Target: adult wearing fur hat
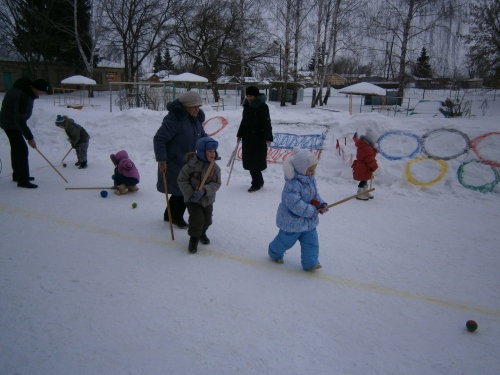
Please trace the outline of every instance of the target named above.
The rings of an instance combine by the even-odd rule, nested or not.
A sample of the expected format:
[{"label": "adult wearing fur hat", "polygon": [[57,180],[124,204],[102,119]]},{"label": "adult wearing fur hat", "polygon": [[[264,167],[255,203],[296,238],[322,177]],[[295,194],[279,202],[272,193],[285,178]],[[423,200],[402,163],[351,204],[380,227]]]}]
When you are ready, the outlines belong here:
[{"label": "adult wearing fur hat", "polygon": [[30,182],[34,180],[34,176],[30,178],[27,141],[30,147],[36,149],[36,142],[30,129],[27,124],[27,120],[31,117],[35,99],[48,91],[48,85],[46,81],[42,79],[38,79],[33,82],[27,78],[20,78],[14,82],[13,86],[4,96],[0,113],[0,126],[5,132],[9,140],[11,148],[11,161],[13,181],[17,182],[17,187],[30,188],[37,188],[38,186]]},{"label": "adult wearing fur hat", "polygon": [[[196,152],[196,143],[199,139],[207,136],[202,125],[205,120],[205,115],[201,107],[201,97],[196,91],[189,91],[180,95],[179,98],[167,104],[167,108],[169,112],[164,118],[162,124],[153,138],[155,156],[158,163],[157,191],[165,194],[163,179],[163,173],[166,173],[168,188],[168,192],[171,196],[169,202],[171,209],[172,219],[172,223],[182,229],[187,229],[188,225],[184,219],[184,215],[186,207],[182,193],[178,185],[177,178],[184,164],[184,158],[187,152]],[[167,208],[165,209],[164,216],[165,221],[169,221]]]},{"label": "adult wearing fur hat", "polygon": [[[375,147],[380,136],[374,129],[368,128],[365,134],[358,139],[355,139],[355,145],[357,149],[356,155],[356,159],[351,166],[353,170],[353,179],[359,181],[357,195],[367,190],[368,190],[367,180],[369,180],[373,177],[373,173],[378,167],[376,159],[377,151]],[[373,195],[369,193],[358,196],[356,199],[365,201],[373,198]]]},{"label": "adult wearing fur hat", "polygon": [[250,171],[252,182],[248,192],[254,192],[260,190],[264,185],[264,180],[261,172],[267,168],[267,151],[273,140],[272,128],[270,118],[269,109],[266,103],[267,96],[259,91],[258,87],[252,86],[246,87],[246,97],[243,103],[243,112],[242,119],[237,134],[237,141],[242,141],[242,154],[243,168]]}]

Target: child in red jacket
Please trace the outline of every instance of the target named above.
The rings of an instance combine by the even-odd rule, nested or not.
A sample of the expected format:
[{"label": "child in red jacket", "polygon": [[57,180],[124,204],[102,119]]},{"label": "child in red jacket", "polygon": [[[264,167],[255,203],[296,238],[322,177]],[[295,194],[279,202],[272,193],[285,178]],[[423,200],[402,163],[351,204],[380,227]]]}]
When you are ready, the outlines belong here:
[{"label": "child in red jacket", "polygon": [[[358,139],[355,139],[355,145],[357,149],[356,158],[352,165],[354,180],[359,181],[357,193],[358,195],[364,191],[368,190],[367,180],[373,179],[373,173],[378,167],[376,159],[377,152],[375,145],[379,138],[379,134],[375,130],[368,128],[365,134]],[[373,198],[373,194],[366,193],[355,198],[359,200],[368,200]]]}]

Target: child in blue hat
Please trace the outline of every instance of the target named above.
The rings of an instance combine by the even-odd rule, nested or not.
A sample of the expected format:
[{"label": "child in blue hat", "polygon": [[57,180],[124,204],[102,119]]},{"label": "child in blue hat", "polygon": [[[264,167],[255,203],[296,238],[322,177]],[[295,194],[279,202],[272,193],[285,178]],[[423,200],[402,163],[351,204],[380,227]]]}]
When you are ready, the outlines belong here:
[{"label": "child in blue hat", "polygon": [[70,143],[75,150],[77,157],[77,162],[74,164],[80,168],[78,169],[83,169],[87,168],[87,152],[89,145],[89,141],[90,137],[86,130],[80,125],[74,122],[74,120],[69,118],[65,116],[58,115],[55,122],[55,125],[62,129],[64,129]]},{"label": "child in blue hat", "polygon": [[[198,241],[205,245],[211,242],[205,233],[212,223],[213,204],[215,201],[216,193],[221,185],[221,171],[219,166],[215,162],[218,158],[217,152],[218,142],[209,137],[199,138],[196,144],[196,152],[187,153],[185,157],[186,163],[181,170],[178,176],[177,181],[180,189],[184,197],[184,201],[189,214],[188,225],[188,234],[190,237],[188,249],[190,253],[196,253],[197,249]],[[208,175],[204,184],[200,189],[200,185],[208,172]],[[213,161],[213,166],[209,172],[209,167]]]}]

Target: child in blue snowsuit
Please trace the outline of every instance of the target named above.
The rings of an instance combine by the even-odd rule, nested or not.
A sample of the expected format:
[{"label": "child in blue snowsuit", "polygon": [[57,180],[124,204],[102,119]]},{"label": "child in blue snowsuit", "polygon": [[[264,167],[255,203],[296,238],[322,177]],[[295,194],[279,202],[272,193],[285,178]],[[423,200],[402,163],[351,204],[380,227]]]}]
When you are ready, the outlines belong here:
[{"label": "child in blue snowsuit", "polygon": [[319,195],[314,175],[318,160],[315,155],[304,149],[295,148],[293,157],[287,158],[283,165],[285,176],[285,184],[282,194],[282,200],[278,208],[276,219],[276,223],[279,229],[279,233],[269,245],[268,252],[271,259],[278,263],[283,263],[283,257],[286,251],[293,247],[297,240],[301,243],[301,263],[304,270],[313,271],[322,267],[318,260],[319,252],[319,245],[316,227],[319,223],[318,213],[322,214],[328,211],[327,204]]}]

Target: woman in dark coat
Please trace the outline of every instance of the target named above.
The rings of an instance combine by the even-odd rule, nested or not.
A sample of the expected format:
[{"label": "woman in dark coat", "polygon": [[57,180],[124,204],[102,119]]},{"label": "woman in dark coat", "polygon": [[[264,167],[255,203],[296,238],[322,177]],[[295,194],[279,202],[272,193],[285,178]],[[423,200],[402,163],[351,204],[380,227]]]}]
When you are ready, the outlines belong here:
[{"label": "woman in dark coat", "polygon": [[12,176],[18,187],[29,188],[37,188],[38,186],[30,182],[35,179],[29,176],[29,162],[28,157],[29,153],[26,141],[32,148],[36,149],[36,142],[30,129],[27,124],[27,120],[31,117],[33,108],[34,100],[48,91],[48,85],[46,81],[42,79],[38,79],[33,82],[27,78],[20,78],[14,82],[13,86],[5,95],[0,113],[0,126],[5,132],[9,140],[11,148],[11,154]]},{"label": "woman in dark coat", "polygon": [[254,192],[260,190],[265,183],[261,172],[267,168],[267,150],[273,140],[272,127],[269,113],[269,109],[266,103],[267,98],[265,94],[260,93],[257,87],[253,86],[246,87],[246,98],[243,103],[243,114],[241,123],[237,133],[237,141],[242,141],[242,154],[243,168],[249,171],[252,179],[251,186],[247,192]]},{"label": "woman in dark coat", "polygon": [[[169,112],[164,118],[162,124],[153,139],[155,155],[158,166],[157,190],[165,194],[163,178],[163,173],[166,173],[168,192],[171,196],[169,202],[171,209],[172,219],[172,223],[183,229],[187,229],[188,226],[183,217],[186,208],[183,195],[178,185],[177,180],[178,175],[184,164],[186,152],[196,152],[196,144],[197,140],[207,136],[202,125],[205,120],[205,113],[199,108],[202,105],[201,96],[194,91],[189,91],[180,95],[178,99],[167,104],[167,108]],[[168,222],[168,213],[166,208],[164,215],[164,220]]]}]

